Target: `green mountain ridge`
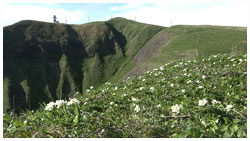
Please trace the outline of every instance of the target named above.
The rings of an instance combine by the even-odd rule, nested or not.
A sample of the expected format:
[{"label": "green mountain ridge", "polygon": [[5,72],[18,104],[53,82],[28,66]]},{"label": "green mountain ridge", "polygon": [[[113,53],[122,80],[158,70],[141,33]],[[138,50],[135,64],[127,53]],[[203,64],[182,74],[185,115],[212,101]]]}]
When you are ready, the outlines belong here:
[{"label": "green mountain ridge", "polygon": [[112,82],[116,82],[128,76],[137,76],[148,70],[163,64],[171,60],[190,58],[200,56],[206,56],[219,53],[222,54],[246,54],[246,28],[232,27],[198,26],[174,26],[169,28],[141,23],[121,18],[115,18],[105,22],[97,22],[79,25],[58,24],[32,21],[23,21],[3,28],[3,51],[4,95],[4,111],[15,109],[35,109],[39,107],[39,103],[53,101],[57,99],[67,99],[75,95],[76,92],[83,92],[91,86],[98,87],[107,81]]}]

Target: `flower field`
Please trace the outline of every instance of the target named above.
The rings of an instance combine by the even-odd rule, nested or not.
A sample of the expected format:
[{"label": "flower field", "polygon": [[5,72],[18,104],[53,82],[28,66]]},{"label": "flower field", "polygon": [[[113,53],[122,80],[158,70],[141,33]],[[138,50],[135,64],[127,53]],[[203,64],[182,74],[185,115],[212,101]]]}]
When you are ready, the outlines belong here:
[{"label": "flower field", "polygon": [[55,138],[59,137],[74,138],[80,137],[84,138],[97,137],[111,137],[133,138],[146,137],[175,138],[247,138],[247,55],[230,56],[228,55],[214,55],[206,58],[198,58],[191,60],[184,60],[174,61],[148,72],[137,78],[129,78],[125,81],[119,83],[113,84],[106,82],[104,86],[97,88],[92,86],[83,93],[77,93],[75,98],[67,100],[59,100],[41,105],[41,108],[35,111],[24,111],[21,115],[17,116],[12,113],[4,115],[4,137],[29,137],[51,137]]}]

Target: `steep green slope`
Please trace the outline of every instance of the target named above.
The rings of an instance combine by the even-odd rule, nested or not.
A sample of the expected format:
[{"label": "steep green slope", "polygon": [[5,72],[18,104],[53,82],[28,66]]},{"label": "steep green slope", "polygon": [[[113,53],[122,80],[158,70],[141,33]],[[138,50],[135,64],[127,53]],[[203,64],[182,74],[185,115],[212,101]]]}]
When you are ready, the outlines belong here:
[{"label": "steep green slope", "polygon": [[[38,107],[40,102],[72,97],[77,91],[81,92],[93,85],[95,87],[112,78],[115,81],[132,68],[127,67],[133,56],[147,41],[164,27],[143,24],[118,18],[106,22],[98,22],[80,25],[73,25],[57,24],[33,21],[22,21],[13,25],[4,28],[4,80],[4,92],[5,98],[4,107],[5,111],[9,109],[27,108],[34,109]],[[115,28],[120,27],[119,22],[112,22],[117,20],[121,22],[125,22],[135,26],[131,31],[138,30],[139,33],[128,34],[122,30]]]},{"label": "steep green slope", "polygon": [[214,55],[208,57],[174,61],[165,65],[148,72],[137,78],[132,78],[122,82],[113,84],[108,83],[98,88],[91,88],[91,90],[78,95],[75,99],[65,101],[59,100],[50,103],[33,112],[29,111],[23,113],[18,117],[14,116],[13,113],[4,115],[3,136],[7,138],[18,138],[29,137],[43,138],[47,137],[62,138],[76,138],[105,137],[109,138],[113,137],[128,138],[148,137],[181,138],[247,138],[247,55],[239,55],[235,56],[227,55]]}]

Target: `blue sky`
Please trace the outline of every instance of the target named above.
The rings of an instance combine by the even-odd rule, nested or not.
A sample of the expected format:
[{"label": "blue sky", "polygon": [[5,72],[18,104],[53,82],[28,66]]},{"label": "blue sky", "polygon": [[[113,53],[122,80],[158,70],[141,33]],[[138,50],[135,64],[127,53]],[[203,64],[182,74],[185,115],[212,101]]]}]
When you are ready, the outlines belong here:
[{"label": "blue sky", "polygon": [[4,26],[12,24],[21,20],[35,20],[49,22],[53,22],[52,18],[55,13],[60,23],[65,23],[67,18],[67,24],[83,24],[88,22],[88,16],[91,22],[98,21],[103,21],[108,20],[112,17],[122,17],[134,20],[136,16],[136,21],[140,22],[164,26],[170,26],[172,20],[173,25],[181,24],[196,25],[213,25],[236,26],[247,26],[247,5],[245,0],[231,1],[213,1],[205,0],[201,1],[193,0],[187,1],[172,1],[161,3],[58,3],[54,4],[50,3],[41,3],[43,4],[35,3],[8,3],[3,5],[3,24]]}]

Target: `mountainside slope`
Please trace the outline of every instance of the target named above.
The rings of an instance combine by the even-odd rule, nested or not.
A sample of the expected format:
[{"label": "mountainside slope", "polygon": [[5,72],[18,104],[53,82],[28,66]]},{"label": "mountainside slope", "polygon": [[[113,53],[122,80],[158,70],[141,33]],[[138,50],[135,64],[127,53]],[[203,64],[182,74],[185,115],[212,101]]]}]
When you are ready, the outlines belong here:
[{"label": "mountainside slope", "polygon": [[184,59],[188,59],[198,57],[204,57],[215,54],[229,54],[234,55],[247,53],[247,28],[241,27],[234,27],[212,26],[192,26],[179,25],[166,28],[157,34],[152,38],[147,43],[134,58],[134,66],[133,70],[126,75],[125,78],[130,76],[131,77],[140,75],[147,71],[164,64],[173,60]]},{"label": "mountainside slope", "polygon": [[[34,109],[38,107],[40,102],[49,101],[57,99],[62,99],[71,97],[78,91],[82,92],[91,86],[97,86],[110,79],[116,77],[115,80],[124,75],[117,71],[127,65],[136,53],[145,43],[164,27],[143,24],[118,18],[105,22],[98,22],[80,25],[70,25],[49,23],[33,21],[22,21],[13,25],[4,28],[4,104],[4,111],[11,109],[25,108]],[[125,21],[134,26],[131,30],[116,29],[117,20],[121,22]],[[122,69],[124,74],[131,68],[127,68],[126,72]],[[118,24],[118,27],[126,27],[126,25],[122,26]],[[133,33],[126,33],[129,31],[133,31]]]}]

